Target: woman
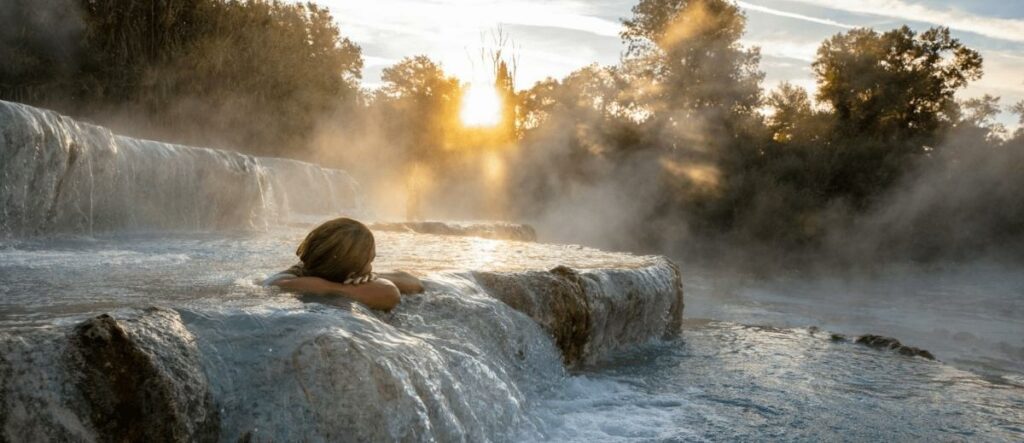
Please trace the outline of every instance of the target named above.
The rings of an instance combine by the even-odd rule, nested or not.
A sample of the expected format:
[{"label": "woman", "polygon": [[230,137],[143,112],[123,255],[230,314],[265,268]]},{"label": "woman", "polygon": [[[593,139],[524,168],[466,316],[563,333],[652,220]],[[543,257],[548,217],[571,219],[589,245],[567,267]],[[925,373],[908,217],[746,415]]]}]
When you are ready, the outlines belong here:
[{"label": "woman", "polygon": [[271,277],[264,282],[265,286],[276,286],[286,291],[323,296],[343,296],[361,303],[373,309],[390,310],[400,302],[400,293],[418,293],[423,291],[422,282],[410,274],[403,272],[376,274],[372,272],[372,262],[375,257],[375,243],[373,235],[367,227],[358,221],[347,218],[338,218],[324,223],[311,231],[297,249],[296,254],[300,259],[301,263]]}]

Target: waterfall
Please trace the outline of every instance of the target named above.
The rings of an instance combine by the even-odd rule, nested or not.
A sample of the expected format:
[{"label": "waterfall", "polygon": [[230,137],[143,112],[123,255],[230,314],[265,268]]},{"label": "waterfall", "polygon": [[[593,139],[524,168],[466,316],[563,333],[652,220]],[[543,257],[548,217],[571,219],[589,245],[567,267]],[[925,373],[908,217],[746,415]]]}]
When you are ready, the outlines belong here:
[{"label": "waterfall", "polygon": [[88,233],[99,231],[134,229],[204,230],[212,229],[263,230],[271,225],[309,214],[359,214],[361,207],[357,184],[346,172],[292,160],[255,157],[227,151],[185,146],[120,136],[103,127],[80,122],[57,113],[24,105],[0,101],[0,233],[18,236],[59,232]]}]

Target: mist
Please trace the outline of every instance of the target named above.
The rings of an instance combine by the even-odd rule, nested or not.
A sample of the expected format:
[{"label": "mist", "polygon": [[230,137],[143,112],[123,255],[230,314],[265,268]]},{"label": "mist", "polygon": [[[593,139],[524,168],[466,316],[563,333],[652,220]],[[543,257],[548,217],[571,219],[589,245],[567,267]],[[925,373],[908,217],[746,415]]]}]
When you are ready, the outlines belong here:
[{"label": "mist", "polygon": [[[1017,195],[1023,136],[993,125],[991,116],[1004,108],[995,97],[973,102],[957,100],[956,94],[983,74],[983,58],[940,27],[924,31],[854,29],[824,41],[811,68],[819,79],[816,93],[786,84],[770,91],[763,88],[759,48],[740,45],[747,17],[731,2],[707,0],[677,3],[642,0],[623,23],[623,60],[614,66],[587,66],[566,76],[527,85],[514,85],[517,61],[515,39],[499,29],[480,41],[480,78],[490,78],[501,102],[499,125],[479,128],[459,121],[470,81],[453,77],[427,55],[412,54],[384,71],[383,87],[359,89],[363,55],[325,9],[315,6],[199,1],[159,6],[170,22],[147,25],[157,32],[134,37],[119,47],[134,12],[120,13],[115,4],[35,3],[7,0],[0,17],[5,60],[0,98],[44,106],[105,125],[127,135],[309,161],[347,170],[361,183],[374,219],[504,219],[535,225],[542,240],[591,245],[614,250],[664,254],[679,259],[755,267],[830,263],[840,267],[891,261],[1020,260],[1022,205]],[[932,58],[922,69],[892,72],[874,68],[892,55],[874,49],[891,43],[903,45],[909,56]],[[309,37],[310,47],[288,46],[299,34]],[[263,18],[278,18],[295,26],[269,24]]]},{"label": "mist", "polygon": [[991,143],[967,133],[953,133],[933,156],[924,159],[863,215],[859,216],[848,230],[830,233],[829,248],[841,254],[843,250],[854,259],[892,257],[922,261],[947,260],[1008,260],[1018,262],[1024,257],[1024,201],[1021,197],[1024,181],[1020,171],[1024,170],[1024,153],[1020,140],[1003,143]]},{"label": "mist", "polygon": [[[0,435],[92,436],[161,434],[219,438],[288,440],[361,435],[367,440],[757,440],[768,437],[800,440],[1019,439],[1024,361],[1024,102],[1003,104],[997,96],[965,98],[987,69],[981,52],[945,27],[846,28],[823,40],[807,66],[816,87],[766,86],[760,48],[744,44],[750,5],[732,0],[638,0],[621,23],[621,59],[528,84],[517,84],[519,44],[504,29],[484,30],[479,42],[461,42],[478,71],[460,78],[437,60],[444,54],[408,54],[381,71],[381,80],[363,78],[365,63],[378,64],[374,39],[318,4],[264,0],[0,0],[0,362]],[[310,272],[313,254],[332,263],[358,251],[361,268],[340,277]],[[1021,129],[1010,130],[995,121],[1003,113],[1019,114]],[[117,416],[141,409],[161,427]],[[460,1],[430,5],[462,19]],[[145,389],[105,389],[142,383],[156,386],[153,396]],[[552,33],[519,23],[516,32]],[[785,19],[825,21],[783,11]],[[365,16],[391,13],[375,4]]]}]

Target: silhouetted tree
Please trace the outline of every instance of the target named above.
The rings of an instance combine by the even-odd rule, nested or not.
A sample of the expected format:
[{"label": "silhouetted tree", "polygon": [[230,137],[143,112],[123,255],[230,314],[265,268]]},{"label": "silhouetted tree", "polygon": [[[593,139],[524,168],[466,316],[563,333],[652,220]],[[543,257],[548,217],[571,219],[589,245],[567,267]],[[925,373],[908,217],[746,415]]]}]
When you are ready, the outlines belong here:
[{"label": "silhouetted tree", "polygon": [[1002,110],[999,104],[1001,98],[986,94],[982,96],[968,99],[959,104],[962,116],[956,125],[960,132],[971,131],[978,133],[978,137],[989,142],[998,144],[1007,134],[1005,125],[994,120]]},{"label": "silhouetted tree", "polygon": [[[494,76],[495,86],[501,101],[501,122],[496,130],[491,131],[494,141],[500,144],[514,141],[520,134],[519,120],[518,116],[519,108],[518,97],[516,92],[515,77],[518,68],[519,58],[518,50],[514,41],[509,34],[500,27],[490,33],[490,43],[480,49],[480,61],[486,65],[490,65],[491,72]],[[486,41],[482,35],[481,42]]]},{"label": "silhouetted tree", "polygon": [[942,128],[956,120],[954,93],[982,75],[982,58],[977,52],[966,47],[950,35],[949,28],[933,28],[919,34],[905,26],[882,34],[870,29],[857,29],[832,37],[823,43],[812,66],[818,81],[818,99],[832,107],[843,131],[884,141],[914,140],[919,144],[907,148],[919,152],[922,144],[931,143]]},{"label": "silhouetted tree", "polygon": [[846,197],[854,206],[863,207],[871,197],[890,186],[907,167],[912,155],[924,153],[933,148],[958,117],[954,93],[982,75],[982,57],[950,36],[948,28],[933,28],[919,34],[905,26],[882,34],[870,29],[857,29],[832,37],[823,43],[812,66],[818,81],[818,100],[832,108],[836,121],[833,142],[826,148],[832,150],[835,165],[827,192],[833,195]]},{"label": "silhouetted tree", "polygon": [[495,77],[495,86],[501,100],[501,119],[498,138],[502,141],[506,142],[515,140],[519,132],[517,125],[517,112],[518,106],[513,74],[510,70],[505,60],[500,60],[497,69]]},{"label": "silhouetted tree", "polygon": [[262,154],[301,156],[318,121],[330,111],[355,100],[362,63],[359,47],[341,36],[330,12],[312,3],[295,4],[261,0],[155,0],[147,3],[133,0],[49,0],[43,5],[25,0],[7,0],[0,21],[17,25],[1,31],[3,64],[0,68],[0,99],[21,101],[100,121],[128,133],[180,142],[227,147]]},{"label": "silhouetted tree", "polygon": [[411,158],[420,161],[436,159],[446,150],[451,148],[454,141],[451,136],[457,123],[461,93],[461,85],[458,79],[445,73],[440,65],[423,55],[412,57],[406,57],[394,65],[384,69],[382,75],[385,84],[375,95],[375,105],[380,106],[387,125],[396,129],[392,133],[404,138],[398,143],[404,143]]},{"label": "silhouetted tree", "polygon": [[637,87],[644,89],[644,96],[655,118],[665,121],[666,126],[683,125],[687,119],[724,121],[739,114],[749,114],[758,106],[760,98],[759,83],[764,75],[758,70],[759,50],[743,48],[739,42],[745,28],[746,18],[734,3],[724,0],[641,0],[632,10],[633,16],[625,21],[622,36],[627,45],[626,58],[634,61],[629,66],[640,83]]},{"label": "silhouetted tree", "polygon": [[69,97],[75,92],[72,73],[79,68],[79,59],[82,55],[85,26],[78,8],[78,0],[5,0],[0,9],[0,99],[39,103],[41,98],[47,95]]},{"label": "silhouetted tree", "polygon": [[1010,111],[1018,116],[1018,125],[1019,125],[1014,134],[1014,138],[1020,140],[1024,141],[1024,100],[1017,102],[1010,107]]}]

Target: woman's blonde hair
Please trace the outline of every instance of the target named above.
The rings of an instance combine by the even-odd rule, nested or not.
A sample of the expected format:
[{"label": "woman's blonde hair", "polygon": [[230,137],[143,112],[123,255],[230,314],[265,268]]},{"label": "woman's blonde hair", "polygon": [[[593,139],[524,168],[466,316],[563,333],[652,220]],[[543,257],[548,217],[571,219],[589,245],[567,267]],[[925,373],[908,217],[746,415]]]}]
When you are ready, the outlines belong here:
[{"label": "woman's blonde hair", "polygon": [[296,254],[303,263],[290,270],[300,276],[314,276],[341,283],[351,277],[358,276],[373,259],[375,255],[375,242],[372,232],[363,224],[355,220],[343,217],[327,221],[311,231],[297,249]]}]

